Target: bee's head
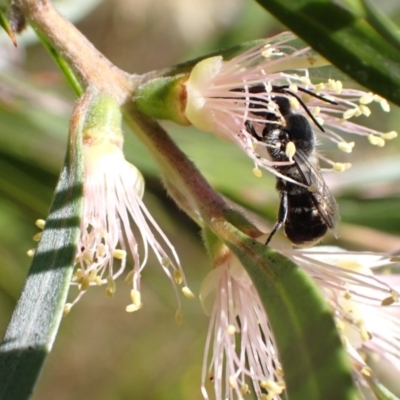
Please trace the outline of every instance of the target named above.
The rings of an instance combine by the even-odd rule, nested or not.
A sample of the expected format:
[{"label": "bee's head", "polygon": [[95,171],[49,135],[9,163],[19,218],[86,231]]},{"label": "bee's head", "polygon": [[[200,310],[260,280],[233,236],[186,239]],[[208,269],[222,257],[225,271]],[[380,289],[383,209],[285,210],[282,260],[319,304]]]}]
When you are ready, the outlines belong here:
[{"label": "bee's head", "polygon": [[287,97],[277,96],[274,99],[274,101],[278,106],[280,112],[284,118],[285,118],[292,114],[291,106],[288,98]]}]

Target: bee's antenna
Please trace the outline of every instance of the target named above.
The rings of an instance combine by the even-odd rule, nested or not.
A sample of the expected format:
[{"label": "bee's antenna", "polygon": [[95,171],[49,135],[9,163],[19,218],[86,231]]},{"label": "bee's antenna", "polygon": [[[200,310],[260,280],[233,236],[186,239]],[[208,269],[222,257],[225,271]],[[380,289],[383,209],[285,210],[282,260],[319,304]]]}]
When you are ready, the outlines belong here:
[{"label": "bee's antenna", "polygon": [[[288,85],[282,85],[280,86],[273,86],[273,92],[278,93],[282,93],[290,95],[296,98],[299,102],[305,111],[319,129],[323,132],[326,132],[322,126],[311,112],[308,107],[302,99],[295,93],[290,90],[288,90],[290,86]],[[309,95],[326,102],[335,105],[339,104],[335,101],[330,99],[302,87],[298,87],[298,90]]]},{"label": "bee's antenna", "polygon": [[284,93],[288,94],[296,98],[299,102],[305,111],[319,129],[323,132],[325,132],[324,128],[322,126],[317,120],[305,103],[297,94],[289,90],[285,89],[284,88]]},{"label": "bee's antenna", "polygon": [[331,99],[325,97],[307,89],[300,87],[298,87],[298,90],[310,95],[321,100],[334,105],[338,105],[339,104],[335,101]]},{"label": "bee's antenna", "polygon": [[[300,91],[310,95],[321,100],[334,105],[338,105],[338,103],[337,102],[333,100],[318,94],[312,91],[299,86],[296,88]],[[294,93],[288,90],[290,86],[288,85],[282,85],[280,86],[273,86],[273,91],[292,94]]]}]

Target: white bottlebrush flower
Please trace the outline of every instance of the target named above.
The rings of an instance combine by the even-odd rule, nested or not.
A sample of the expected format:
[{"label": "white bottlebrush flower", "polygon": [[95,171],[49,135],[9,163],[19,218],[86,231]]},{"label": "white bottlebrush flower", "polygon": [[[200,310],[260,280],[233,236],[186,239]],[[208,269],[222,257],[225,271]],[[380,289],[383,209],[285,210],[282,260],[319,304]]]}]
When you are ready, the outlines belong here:
[{"label": "white bottlebrush flower", "polygon": [[[202,378],[202,392],[205,399],[210,399],[206,388],[209,384],[207,380],[212,381],[216,400],[231,400],[242,399],[250,391],[254,391],[258,400],[279,400],[285,388],[284,377],[275,347],[273,335],[269,328],[268,319],[255,288],[245,270],[236,257],[231,254],[206,277],[201,289],[201,300],[206,311],[210,310],[211,319],[206,344]],[[398,293],[379,276],[374,274],[373,270],[379,267],[390,266],[389,258],[378,255],[365,253],[353,253],[334,248],[316,248],[308,250],[283,250],[284,254],[289,257],[308,273],[320,288],[330,306],[352,363],[358,386],[365,390],[371,371],[362,357],[366,349],[398,366],[400,362],[400,326],[396,321],[399,314]],[[214,294],[214,300],[210,302],[210,294]]]},{"label": "white bottlebrush flower", "polygon": [[[153,251],[159,263],[175,286],[185,280],[176,251],[148,211],[142,200],[144,189],[144,180],[138,169],[126,161],[120,146],[108,138],[102,139],[84,146],[85,179],[84,188],[84,212],[82,222],[80,242],[76,259],[78,268],[73,277],[73,281],[78,284],[82,295],[90,285],[99,285],[106,284],[106,294],[112,297],[115,291],[115,281],[125,270],[128,251],[133,259],[133,269],[125,279],[132,284],[131,298],[133,303],[127,306],[127,311],[135,311],[141,307],[140,290],[140,274],[147,261],[149,246]],[[143,257],[139,255],[139,245],[133,230],[134,225],[143,242]]]},{"label": "white bottlebrush flower", "polygon": [[[360,115],[369,116],[371,112],[367,105],[374,101],[379,103],[384,111],[389,111],[389,105],[387,101],[376,95],[358,90],[345,88],[343,82],[330,79],[324,82],[320,79],[312,81],[310,71],[314,68],[329,64],[324,59],[302,44],[290,33],[285,32],[265,41],[228,61],[224,61],[221,55],[202,60],[193,69],[186,83],[187,99],[185,113],[189,121],[200,130],[211,132],[223,138],[233,141],[249,155],[256,166],[255,173],[260,174],[259,167],[276,172],[272,167],[283,163],[270,160],[263,149],[263,129],[268,124],[278,124],[284,128],[286,123],[283,111],[277,103],[277,99],[283,97],[289,100],[291,112],[301,114],[307,117],[318,136],[330,138],[342,151],[351,152],[355,142],[347,142],[342,138],[341,133],[353,133],[367,136],[371,143],[378,146],[383,146],[386,140],[397,136],[396,132],[383,133],[353,122],[354,118]],[[319,155],[325,161],[338,171],[348,168],[349,164],[336,163]],[[258,138],[251,132],[250,125],[255,128]]]},{"label": "white bottlebrush flower", "polygon": [[125,308],[129,312],[137,311],[142,305],[140,287],[141,272],[147,262],[150,249],[153,251],[160,265],[173,284],[178,300],[179,307],[177,315],[178,323],[180,319],[180,302],[176,285],[183,284],[182,292],[188,297],[193,296],[187,285],[176,251],[147,209],[142,199],[144,191],[144,180],[138,169],[126,161],[122,150],[123,138],[121,127],[121,112],[114,100],[107,97],[99,97],[93,101],[85,117],[85,124],[83,128],[84,196],[80,238],[76,258],[76,268],[71,282],[79,287],[80,292],[74,302],[66,304],[65,313],[77,302],[90,286],[106,285],[106,294],[112,298],[116,290],[115,280],[125,271],[129,254],[133,260],[133,267],[124,280],[131,285],[131,303]]},{"label": "white bottlebrush flower", "polygon": [[277,399],[284,389],[283,375],[277,355],[272,334],[269,327],[267,316],[257,292],[248,274],[235,256],[229,254],[224,258],[224,262],[209,273],[202,284],[200,295],[203,307],[210,316],[210,323],[207,336],[202,375],[202,393],[205,399],[209,399],[206,387],[207,380],[211,381],[214,386],[215,400],[225,400],[242,399],[245,395],[254,390],[258,399],[265,400]]},{"label": "white bottlebrush flower", "polygon": [[[367,378],[371,371],[363,358],[365,352],[372,353],[383,359],[387,359],[399,369],[400,363],[400,321],[399,287],[393,277],[389,275],[391,266],[394,265],[387,257],[372,253],[347,252],[335,247],[327,247],[323,246],[301,251],[289,251],[287,255],[306,270],[322,290],[333,311],[337,326],[342,335],[356,374],[360,376],[357,382],[362,383],[364,374]],[[381,270],[380,274],[374,271]]]}]

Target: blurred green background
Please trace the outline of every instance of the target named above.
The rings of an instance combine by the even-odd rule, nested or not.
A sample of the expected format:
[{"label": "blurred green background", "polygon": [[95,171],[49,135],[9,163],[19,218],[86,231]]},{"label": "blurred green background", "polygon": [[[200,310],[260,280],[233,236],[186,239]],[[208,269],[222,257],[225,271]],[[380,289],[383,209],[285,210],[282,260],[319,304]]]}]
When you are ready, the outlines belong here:
[{"label": "blurred green background", "polygon": [[[91,399],[200,400],[201,367],[208,320],[198,302],[183,298],[183,326],[176,326],[174,319],[176,300],[170,284],[153,258],[142,274],[144,308],[130,315],[124,311],[129,299],[129,289],[120,281],[115,299],[106,298],[103,289],[91,289],[62,322],[60,331],[33,398],[37,400]],[[32,33],[28,32],[20,38],[19,47],[15,49],[4,34],[0,32],[0,333],[5,331],[31,263],[25,252],[35,246],[32,237],[36,232],[34,221],[38,218],[45,218],[63,160],[67,140],[68,122],[76,97]],[[141,73],[165,67],[234,44],[279,33],[285,29],[255,3],[238,0],[88,0],[84,1],[67,0],[54,3],[113,63],[131,73]],[[334,243],[350,249],[399,252],[400,248],[400,140],[389,141],[385,148],[372,147],[366,139],[346,138],[358,142],[352,155],[347,155],[327,146],[323,151],[339,162],[353,162],[353,169],[341,174],[327,173],[326,179],[339,203],[342,220],[338,243],[328,236],[324,243]],[[276,219],[278,196],[274,189],[274,179],[266,174],[260,179],[252,175],[252,164],[235,146],[218,140],[209,134],[164,123],[167,130],[216,189],[229,199],[247,209],[251,218],[265,227]],[[198,228],[175,206],[162,187],[157,169],[146,150],[130,131],[126,130],[125,156],[144,173],[147,184],[145,202],[178,251],[192,291],[197,295],[201,282],[211,267],[202,246]],[[382,131],[400,130],[399,109],[394,106],[390,115],[376,110],[366,123]],[[378,3],[397,23],[400,19],[400,6],[397,0]]]}]

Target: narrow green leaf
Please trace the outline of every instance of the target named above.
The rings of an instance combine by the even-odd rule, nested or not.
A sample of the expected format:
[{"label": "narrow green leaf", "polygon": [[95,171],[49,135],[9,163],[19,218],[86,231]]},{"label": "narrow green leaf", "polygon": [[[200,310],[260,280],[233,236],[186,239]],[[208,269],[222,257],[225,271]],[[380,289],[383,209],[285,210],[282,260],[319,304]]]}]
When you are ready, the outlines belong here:
[{"label": "narrow green leaf", "polygon": [[362,2],[366,16],[366,18],[370,25],[386,40],[392,45],[400,51],[400,38],[399,27],[396,26],[395,23],[388,18],[369,0],[362,0]]},{"label": "narrow green leaf", "polygon": [[5,31],[10,38],[15,47],[16,45],[17,47],[17,42],[15,33],[13,29],[7,16],[6,8],[2,7],[0,9],[0,25]]},{"label": "narrow green leaf", "polygon": [[78,96],[81,96],[83,92],[83,89],[81,84],[70,65],[67,62],[57,51],[49,42],[47,38],[39,31],[35,31],[42,44],[50,54],[54,61],[58,66],[70,85]]},{"label": "narrow green leaf", "polygon": [[83,167],[80,131],[80,123],[72,127],[71,137],[78,138],[74,146],[69,148],[42,236],[37,249],[22,293],[0,348],[0,399],[21,400],[29,398],[31,394],[44,362],[53,344],[61,319],[70,283],[80,230],[80,218],[82,210],[83,200],[82,196],[83,190]]},{"label": "narrow green leaf", "polygon": [[399,105],[400,105],[400,53],[398,49],[377,33],[373,27],[361,16],[355,14],[337,3],[330,0],[257,0],[263,7],[271,13],[291,30],[337,67],[362,85],[366,87]]},{"label": "narrow green leaf", "polygon": [[358,393],[353,383],[351,369],[346,352],[343,347],[330,310],[321,293],[305,272],[283,256],[271,249],[236,231],[235,240],[226,243],[244,265],[255,285],[265,308],[277,345],[284,372],[284,377],[287,387],[287,395],[290,400],[342,400],[359,399]]}]

